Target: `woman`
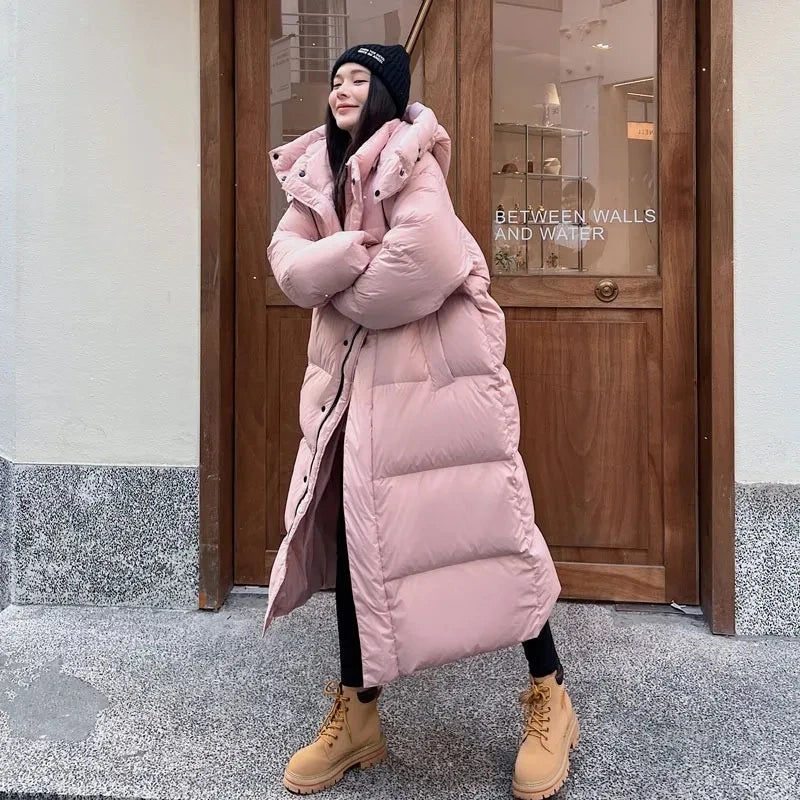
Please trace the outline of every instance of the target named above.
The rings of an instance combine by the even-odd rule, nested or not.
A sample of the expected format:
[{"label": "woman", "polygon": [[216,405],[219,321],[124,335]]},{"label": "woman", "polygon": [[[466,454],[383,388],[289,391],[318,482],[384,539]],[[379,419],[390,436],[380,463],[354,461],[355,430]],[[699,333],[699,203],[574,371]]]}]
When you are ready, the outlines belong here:
[{"label": "woman", "polygon": [[351,765],[381,762],[387,751],[376,707],[382,686],[419,670],[522,642],[529,667],[528,688],[520,694],[525,722],[512,780],[514,796],[531,800],[551,796],[564,782],[579,731],[547,621],[561,588],[547,546],[535,523],[530,488],[518,449],[519,415],[516,395],[505,365],[505,316],[488,293],[489,275],[481,250],[454,212],[445,181],[450,161],[450,139],[430,109],[417,102],[407,107],[410,82],[409,56],[403,47],[369,44],[348,48],[332,67],[327,123],[270,152],[270,161],[290,201],[268,247],[269,261],[280,288],[296,305],[313,309],[307,367],[300,397],[301,436],[285,508],[286,534],[273,565],[264,628],[306,601],[317,589],[336,586],[342,676],[324,688],[334,701],[315,741],[293,755],[285,770],[283,784],[293,792],[312,793],[334,784]]}]

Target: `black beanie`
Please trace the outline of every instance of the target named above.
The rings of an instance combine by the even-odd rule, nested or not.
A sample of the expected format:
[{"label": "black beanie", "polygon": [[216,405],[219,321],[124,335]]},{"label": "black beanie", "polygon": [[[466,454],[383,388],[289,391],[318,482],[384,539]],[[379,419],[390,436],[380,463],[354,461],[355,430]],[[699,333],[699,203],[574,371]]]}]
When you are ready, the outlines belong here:
[{"label": "black beanie", "polygon": [[330,75],[330,86],[333,87],[333,79],[337,70],[343,63],[352,62],[358,63],[366,67],[380,78],[395,102],[397,110],[397,116],[402,118],[408,103],[410,87],[410,57],[403,45],[362,44],[353,46],[342,53],[333,65]]}]

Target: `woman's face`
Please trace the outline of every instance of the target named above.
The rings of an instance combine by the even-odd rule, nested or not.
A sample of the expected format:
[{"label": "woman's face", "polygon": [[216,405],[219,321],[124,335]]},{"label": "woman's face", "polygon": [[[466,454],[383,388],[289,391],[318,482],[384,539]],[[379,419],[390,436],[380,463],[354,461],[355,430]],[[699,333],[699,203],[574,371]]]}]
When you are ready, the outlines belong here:
[{"label": "woman's face", "polygon": [[335,74],[332,84],[332,89],[329,96],[329,104],[338,127],[351,133],[359,119],[363,106],[366,101],[370,84],[370,71],[365,67],[356,63],[347,62],[341,65]]}]

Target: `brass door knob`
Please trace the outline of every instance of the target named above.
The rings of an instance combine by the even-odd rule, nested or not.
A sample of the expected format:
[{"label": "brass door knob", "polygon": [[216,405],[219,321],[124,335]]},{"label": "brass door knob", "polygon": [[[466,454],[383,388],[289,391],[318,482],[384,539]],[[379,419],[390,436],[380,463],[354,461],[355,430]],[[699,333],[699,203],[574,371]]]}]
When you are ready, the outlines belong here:
[{"label": "brass door knob", "polygon": [[615,281],[610,279],[605,279],[598,282],[595,288],[595,294],[598,299],[604,302],[611,302],[619,295],[619,288]]}]

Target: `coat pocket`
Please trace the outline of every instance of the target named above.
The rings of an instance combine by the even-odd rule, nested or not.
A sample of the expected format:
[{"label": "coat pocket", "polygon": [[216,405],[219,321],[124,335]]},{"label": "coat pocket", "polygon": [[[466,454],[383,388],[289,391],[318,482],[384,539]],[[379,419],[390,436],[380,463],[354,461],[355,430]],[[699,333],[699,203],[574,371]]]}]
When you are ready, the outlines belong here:
[{"label": "coat pocket", "polygon": [[432,383],[437,389],[454,382],[455,379],[445,356],[439,324],[438,312],[434,312],[417,321],[422,346]]}]

